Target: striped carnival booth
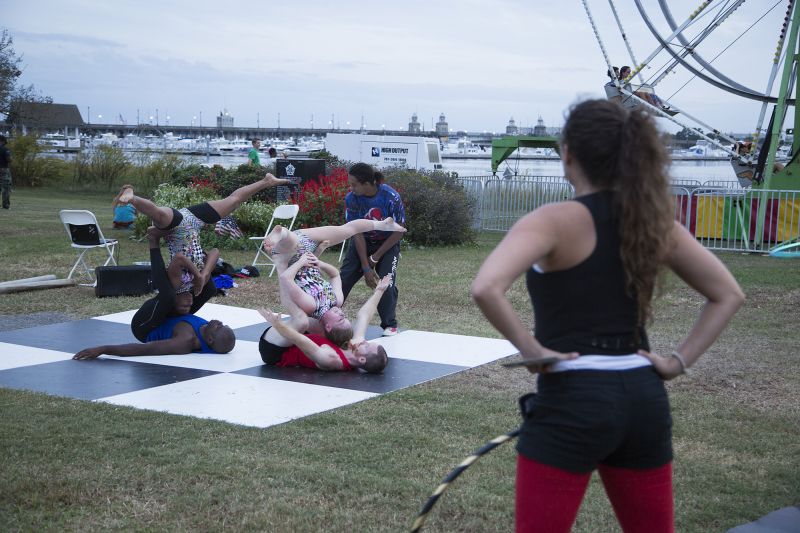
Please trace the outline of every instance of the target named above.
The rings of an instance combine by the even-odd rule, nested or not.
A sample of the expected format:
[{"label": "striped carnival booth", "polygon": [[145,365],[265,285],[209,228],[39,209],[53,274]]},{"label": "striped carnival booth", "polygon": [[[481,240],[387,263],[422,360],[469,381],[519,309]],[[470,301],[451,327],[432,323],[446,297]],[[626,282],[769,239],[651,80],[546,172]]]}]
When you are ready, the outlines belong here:
[{"label": "striped carnival booth", "polygon": [[[674,190],[676,220],[686,227],[698,239],[725,241],[753,241],[758,240],[768,243],[779,243],[800,237],[800,195],[795,191],[744,191],[717,189],[698,189],[690,193],[685,189]],[[757,239],[757,225],[761,203],[764,202],[764,221],[760,239]]]}]

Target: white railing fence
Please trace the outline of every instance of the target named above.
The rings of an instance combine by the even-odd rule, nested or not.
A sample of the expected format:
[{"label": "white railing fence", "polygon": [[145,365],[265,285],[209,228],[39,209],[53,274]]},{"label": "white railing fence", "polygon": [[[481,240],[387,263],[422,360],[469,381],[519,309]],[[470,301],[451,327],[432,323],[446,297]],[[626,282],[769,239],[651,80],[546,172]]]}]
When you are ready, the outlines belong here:
[{"label": "white railing fence", "polygon": [[[675,216],[707,249],[752,252],[765,252],[780,243],[800,239],[800,192],[784,190],[758,190],[742,189],[737,183],[720,181],[673,180],[671,190],[675,204]],[[458,178],[465,190],[475,201],[474,229],[486,231],[507,231],[520,217],[542,205],[571,198],[575,191],[561,176],[530,176],[508,179],[492,176],[468,176]]]}]

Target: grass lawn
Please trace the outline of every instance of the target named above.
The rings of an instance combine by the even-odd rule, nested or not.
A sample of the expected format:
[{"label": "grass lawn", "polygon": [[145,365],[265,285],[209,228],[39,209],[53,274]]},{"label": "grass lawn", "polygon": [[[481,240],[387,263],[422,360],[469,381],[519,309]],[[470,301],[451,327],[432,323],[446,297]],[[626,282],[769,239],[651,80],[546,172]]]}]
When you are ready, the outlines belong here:
[{"label": "grass lawn", "polygon": [[[533,380],[525,370],[508,370],[495,363],[340,409],[263,430],[191,418],[4,389],[0,389],[0,520],[4,530],[112,530],[400,531],[409,528],[419,508],[445,474],[486,441],[519,425],[515,399],[532,388]],[[752,255],[720,254],[746,291],[749,299],[722,338],[687,375],[669,383],[674,420],[676,517],[678,531],[721,531],[800,501],[800,421],[798,356],[800,293],[800,269],[796,262]],[[398,317],[402,328],[498,337],[469,299],[468,284],[501,235],[483,234],[474,246],[404,250],[400,265]],[[19,189],[12,192],[12,210],[0,212],[0,281],[49,274],[65,277],[75,258],[57,214],[60,208],[86,208],[95,212],[104,229],[111,226],[111,194]],[[504,445],[476,464],[454,483],[430,515],[427,531],[510,531],[513,525],[514,445]],[[138,307],[145,297],[97,299],[89,288],[73,287],[0,296],[0,315],[56,311],[79,319]],[[670,277],[665,293],[657,302],[650,332],[654,350],[669,352],[687,332],[702,302],[692,291]],[[580,532],[618,530],[609,502],[594,478],[574,528]],[[219,303],[248,307],[278,304],[275,278],[246,280]],[[107,236],[121,236],[120,265],[147,258],[146,244],[129,241],[125,232],[109,230]],[[518,312],[529,322],[531,311],[522,283],[516,283],[511,295]],[[255,252],[223,252],[223,259],[238,267],[250,263]],[[365,286],[355,288],[347,307],[356,308],[369,295]]]}]

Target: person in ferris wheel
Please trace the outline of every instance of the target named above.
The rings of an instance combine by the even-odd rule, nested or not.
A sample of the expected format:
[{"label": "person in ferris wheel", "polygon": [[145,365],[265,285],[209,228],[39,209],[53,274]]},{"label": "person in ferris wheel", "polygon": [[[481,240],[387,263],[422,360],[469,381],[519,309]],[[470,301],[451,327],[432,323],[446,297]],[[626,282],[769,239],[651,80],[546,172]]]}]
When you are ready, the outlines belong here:
[{"label": "person in ferris wheel", "polygon": [[626,65],[619,68],[619,79],[622,83],[623,88],[631,92],[649,104],[666,112],[670,111],[669,105],[660,98],[650,86],[641,85],[637,88],[633,87],[630,82],[631,74],[631,67]]}]

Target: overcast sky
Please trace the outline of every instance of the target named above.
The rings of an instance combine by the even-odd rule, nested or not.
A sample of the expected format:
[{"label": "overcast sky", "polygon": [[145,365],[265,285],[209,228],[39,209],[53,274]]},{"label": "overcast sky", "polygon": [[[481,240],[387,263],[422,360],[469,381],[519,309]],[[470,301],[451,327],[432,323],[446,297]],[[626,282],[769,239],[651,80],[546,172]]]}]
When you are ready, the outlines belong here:
[{"label": "overcast sky", "polygon": [[[212,125],[222,108],[234,115],[236,126],[277,126],[304,126],[327,128],[332,116],[340,128],[358,128],[362,114],[368,128],[405,129],[414,111],[427,130],[442,112],[454,130],[503,131],[512,115],[519,125],[532,125],[540,114],[547,125],[561,125],[565,109],[578,98],[603,95],[606,65],[580,0],[423,1],[297,0],[252,2],[195,0],[191,2],[66,0],[3,0],[0,26],[10,31],[16,52],[24,57],[23,83],[33,84],[57,103],[76,103],[86,120],[90,108],[91,122],[135,123],[138,109],[142,123],[158,112],[160,123],[188,124],[202,112],[203,125]],[[774,5],[779,4],[713,64],[736,81],[760,92],[765,90],[787,1],[749,0],[698,49],[706,60],[713,58]],[[750,132],[755,127],[760,104],[727,94],[697,79],[673,96],[674,103],[722,131]],[[614,2],[639,62],[655,50],[656,42],[643,23],[632,0]],[[632,64],[606,0],[588,0],[614,65]],[[662,97],[669,97],[692,76],[680,67],[656,89]],[[681,22],[699,5],[699,0],[668,0],[675,20]],[[670,33],[656,0],[641,0],[645,8],[664,36]],[[667,59],[663,52],[651,64],[661,66]],[[714,0],[711,5],[726,5],[728,0]],[[710,20],[716,9],[700,21]]]}]

